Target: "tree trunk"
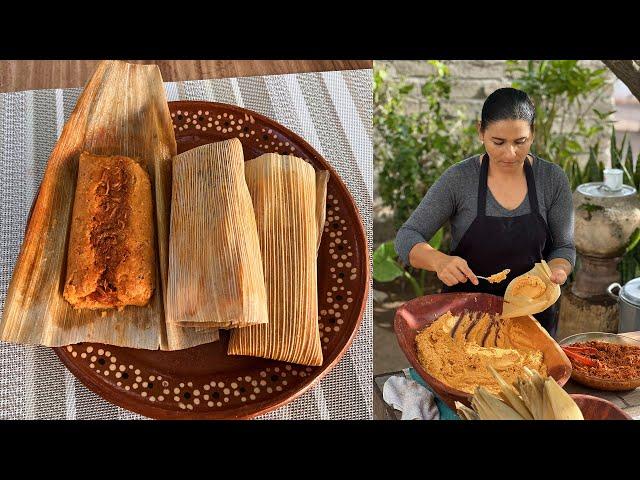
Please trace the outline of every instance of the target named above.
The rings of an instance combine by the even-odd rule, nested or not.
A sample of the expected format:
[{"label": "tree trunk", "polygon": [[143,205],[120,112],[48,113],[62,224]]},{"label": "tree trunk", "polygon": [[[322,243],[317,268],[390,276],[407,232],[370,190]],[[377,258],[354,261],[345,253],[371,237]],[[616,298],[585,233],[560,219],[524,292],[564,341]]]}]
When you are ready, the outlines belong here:
[{"label": "tree trunk", "polygon": [[640,60],[601,60],[629,89],[634,96],[640,101]]}]

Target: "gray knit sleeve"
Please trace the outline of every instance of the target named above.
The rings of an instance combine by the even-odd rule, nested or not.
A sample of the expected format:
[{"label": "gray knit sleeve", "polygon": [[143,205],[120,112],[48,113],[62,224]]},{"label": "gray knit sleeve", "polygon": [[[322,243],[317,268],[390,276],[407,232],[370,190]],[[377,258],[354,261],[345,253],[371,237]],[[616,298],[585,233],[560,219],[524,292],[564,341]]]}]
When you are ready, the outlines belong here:
[{"label": "gray knit sleeve", "polygon": [[452,186],[455,166],[448,169],[429,189],[416,209],[398,231],[395,240],[395,249],[404,264],[409,265],[409,253],[416,244],[428,242],[438,230],[448,221],[455,211],[455,190]]},{"label": "gray knit sleeve", "polygon": [[553,165],[553,178],[550,184],[554,186],[554,190],[551,204],[547,211],[547,221],[553,240],[552,250],[547,257],[547,261],[556,258],[563,258],[570,262],[572,268],[575,267],[576,255],[576,251],[574,243],[574,211],[572,193],[567,177],[563,170],[557,165]]}]

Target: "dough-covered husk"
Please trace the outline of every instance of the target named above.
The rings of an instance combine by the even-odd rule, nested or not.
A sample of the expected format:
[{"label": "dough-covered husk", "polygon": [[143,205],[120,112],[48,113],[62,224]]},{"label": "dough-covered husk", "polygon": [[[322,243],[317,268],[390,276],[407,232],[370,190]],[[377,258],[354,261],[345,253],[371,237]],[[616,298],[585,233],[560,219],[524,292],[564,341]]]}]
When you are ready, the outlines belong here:
[{"label": "dough-covered husk", "polygon": [[[560,286],[550,280],[551,271],[547,263],[543,259],[528,272],[512,280],[507,287],[504,297],[503,310],[500,318],[511,318],[536,314],[545,310],[556,302],[559,298],[561,293]],[[534,276],[541,280],[546,287],[544,291],[535,298],[527,296],[519,295],[518,292],[523,290],[520,286],[524,276]]]}]

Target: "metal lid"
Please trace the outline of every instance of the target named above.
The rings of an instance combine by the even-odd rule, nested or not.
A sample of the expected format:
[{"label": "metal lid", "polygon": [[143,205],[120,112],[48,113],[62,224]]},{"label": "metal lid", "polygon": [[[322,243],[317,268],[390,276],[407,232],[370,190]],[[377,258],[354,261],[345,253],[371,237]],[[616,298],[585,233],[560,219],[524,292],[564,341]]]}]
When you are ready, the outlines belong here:
[{"label": "metal lid", "polygon": [[636,306],[640,306],[640,277],[629,281],[624,286],[621,290],[620,295],[624,300],[631,304]]},{"label": "metal lid", "polygon": [[636,194],[636,190],[634,187],[624,184],[622,186],[619,190],[612,190],[606,186],[603,182],[591,182],[589,183],[582,184],[577,187],[578,192],[586,196],[601,198],[611,198],[632,196]]}]

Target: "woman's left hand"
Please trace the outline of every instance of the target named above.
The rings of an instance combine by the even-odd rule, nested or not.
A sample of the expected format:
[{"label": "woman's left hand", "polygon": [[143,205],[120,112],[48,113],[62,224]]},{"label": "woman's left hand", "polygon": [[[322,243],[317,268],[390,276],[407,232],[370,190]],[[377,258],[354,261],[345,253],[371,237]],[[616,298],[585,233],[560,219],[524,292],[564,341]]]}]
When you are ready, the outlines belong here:
[{"label": "woman's left hand", "polygon": [[555,283],[559,285],[562,285],[566,282],[567,278],[567,273],[562,268],[551,269],[552,274],[551,272],[550,280]]}]

